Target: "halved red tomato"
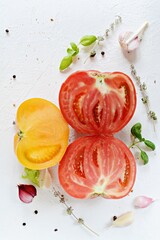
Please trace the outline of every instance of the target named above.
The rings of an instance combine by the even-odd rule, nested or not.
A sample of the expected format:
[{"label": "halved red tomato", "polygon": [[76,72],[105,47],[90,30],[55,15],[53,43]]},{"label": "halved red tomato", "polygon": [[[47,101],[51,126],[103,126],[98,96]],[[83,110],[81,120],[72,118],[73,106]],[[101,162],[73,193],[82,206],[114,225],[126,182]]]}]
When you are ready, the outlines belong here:
[{"label": "halved red tomato", "polygon": [[113,134],[119,131],[126,125],[133,115],[135,110],[136,104],[136,94],[134,86],[131,80],[128,76],[123,73],[119,72],[109,73],[101,73],[97,71],[78,71],[69,76],[60,89],[59,100],[61,110],[64,117],[67,121],[73,128],[79,132],[83,133],[92,134],[102,134],[106,135]]},{"label": "halved red tomato", "polygon": [[81,137],[69,145],[65,154],[60,162],[58,171],[60,183],[66,192],[70,195],[76,198],[90,198],[98,196],[115,199],[121,198],[127,195],[131,190],[135,181],[136,171],[136,167],[135,160],[131,152],[125,144],[121,141],[113,137],[97,136],[89,136],[85,137]]}]

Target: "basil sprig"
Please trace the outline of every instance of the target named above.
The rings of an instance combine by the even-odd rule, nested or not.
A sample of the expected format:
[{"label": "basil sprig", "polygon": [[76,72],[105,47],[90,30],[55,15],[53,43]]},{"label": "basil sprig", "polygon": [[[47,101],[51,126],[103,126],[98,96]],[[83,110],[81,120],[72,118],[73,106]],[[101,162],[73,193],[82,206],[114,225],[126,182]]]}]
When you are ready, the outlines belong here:
[{"label": "basil sprig", "polygon": [[148,155],[147,154],[144,150],[144,149],[142,150],[140,146],[141,142],[142,143],[151,150],[154,151],[156,147],[155,148],[155,144],[152,141],[148,140],[143,137],[142,136],[142,127],[141,123],[137,122],[139,123],[136,123],[133,127],[132,125],[131,132],[132,136],[134,137],[134,141],[133,142],[130,146],[130,148],[132,147],[136,147],[138,148],[140,152],[140,156],[143,161],[144,165],[148,163],[149,159]]},{"label": "basil sprig", "polygon": [[62,71],[69,67],[72,63],[73,61],[73,57],[74,57],[79,53],[79,49],[77,45],[73,42],[72,43],[71,41],[70,46],[71,47],[67,48],[67,54],[69,54],[65,56],[61,61],[59,69]]},{"label": "basil sprig", "polygon": [[85,35],[87,36],[83,36],[80,40],[79,44],[77,45],[76,43],[72,42],[70,43],[70,47],[65,51],[67,51],[67,55],[62,59],[59,67],[60,71],[62,71],[66,69],[72,64],[73,60],[79,52],[79,48],[78,45],[83,45],[81,46],[87,47],[91,45],[95,42],[98,41],[98,42],[103,40],[101,39],[100,38],[93,35]]}]

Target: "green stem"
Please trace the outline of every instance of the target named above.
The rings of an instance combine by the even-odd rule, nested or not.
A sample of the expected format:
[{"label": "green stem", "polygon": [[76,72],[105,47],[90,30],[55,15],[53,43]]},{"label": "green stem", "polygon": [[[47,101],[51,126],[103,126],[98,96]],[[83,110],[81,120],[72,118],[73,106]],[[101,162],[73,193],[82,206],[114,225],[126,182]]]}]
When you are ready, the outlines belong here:
[{"label": "green stem", "polygon": [[136,145],[142,141],[136,141],[138,142],[134,142],[128,147],[131,148],[134,146],[138,147],[139,149],[139,147]]},{"label": "green stem", "polygon": [[[93,230],[87,225],[86,226],[85,222],[82,222],[81,225],[82,225],[91,232],[97,236],[99,236],[99,234]],[[53,190],[56,194],[61,201],[61,193],[54,188],[56,187],[53,187]],[[76,219],[77,223],[79,219],[73,212],[72,212],[71,211],[71,216]],[[63,202],[60,203],[63,203],[67,210],[70,206],[66,203],[65,198]]]},{"label": "green stem", "polygon": [[137,145],[134,146],[136,147],[141,151],[143,150]]}]

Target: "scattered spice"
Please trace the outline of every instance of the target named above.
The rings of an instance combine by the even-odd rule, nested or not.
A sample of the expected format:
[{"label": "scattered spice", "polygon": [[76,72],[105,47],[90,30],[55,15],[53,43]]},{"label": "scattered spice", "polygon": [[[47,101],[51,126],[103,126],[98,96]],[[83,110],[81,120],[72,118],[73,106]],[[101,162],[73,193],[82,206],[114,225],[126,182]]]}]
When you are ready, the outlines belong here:
[{"label": "scattered spice", "polygon": [[104,56],[105,54],[104,50],[103,52],[102,50],[101,55]]},{"label": "scattered spice", "polygon": [[113,216],[113,220],[114,222],[117,218],[117,216]]},{"label": "scattered spice", "polygon": [[49,20],[53,22],[54,21],[52,17],[51,19]]},{"label": "scattered spice", "polygon": [[37,214],[38,214],[38,210],[35,210],[34,213]]},{"label": "scattered spice", "polygon": [[59,230],[57,228],[53,230],[55,231],[55,232]]},{"label": "scattered spice", "polygon": [[9,31],[7,28],[5,31],[8,35]]},{"label": "scattered spice", "polygon": [[12,124],[15,125],[16,123],[17,122],[13,121]]},{"label": "scattered spice", "polygon": [[13,107],[16,107],[16,104],[13,104]]},{"label": "scattered spice", "polygon": [[23,226],[27,226],[26,225],[25,221],[24,223],[22,223]]},{"label": "scattered spice", "polygon": [[16,75],[13,75],[13,78],[16,79]]}]

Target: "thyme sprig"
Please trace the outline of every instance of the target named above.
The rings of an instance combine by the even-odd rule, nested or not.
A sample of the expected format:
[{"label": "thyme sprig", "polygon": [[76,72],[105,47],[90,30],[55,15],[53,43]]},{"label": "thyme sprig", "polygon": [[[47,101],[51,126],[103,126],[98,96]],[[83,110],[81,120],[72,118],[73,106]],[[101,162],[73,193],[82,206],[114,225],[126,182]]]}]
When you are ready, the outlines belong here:
[{"label": "thyme sprig", "polygon": [[111,23],[109,28],[107,28],[104,35],[100,36],[90,35],[86,35],[81,38],[78,44],[77,44],[73,42],[70,43],[70,47],[66,49],[67,54],[61,61],[59,68],[61,72],[62,71],[68,68],[73,62],[73,61],[77,55],[78,55],[80,50],[80,46],[85,47],[87,47],[93,45],[93,46],[89,52],[89,55],[85,61],[86,62],[89,57],[93,58],[96,54],[96,49],[100,44],[102,42],[108,37],[111,32],[113,32],[117,25],[122,22],[122,18],[118,15],[114,18],[116,19]]},{"label": "thyme sprig", "polygon": [[144,163],[144,165],[148,163],[149,159],[149,158],[146,152],[140,147],[140,143],[142,143],[146,146],[151,150],[154,151],[155,149],[155,145],[152,141],[148,140],[143,137],[142,136],[142,127],[141,122],[140,124],[139,122],[135,124],[131,129],[131,133],[133,141],[131,145],[128,147],[131,148],[136,147],[140,152],[140,156]]},{"label": "thyme sprig", "polygon": [[70,215],[75,219],[77,223],[82,225],[83,226],[88,230],[97,236],[98,236],[100,235],[93,230],[85,223],[84,219],[76,216],[73,211],[75,210],[71,207],[73,206],[69,206],[66,202],[64,195],[62,194],[57,190],[56,189],[55,187],[51,188],[53,189],[54,196],[57,198],[59,198],[59,202],[63,204],[64,205],[66,209],[66,212],[69,216]]},{"label": "thyme sprig", "polygon": [[149,118],[150,119],[151,119],[154,126],[155,129],[155,127],[154,123],[157,119],[156,113],[150,109],[149,98],[148,94],[147,93],[147,86],[145,82],[142,83],[141,80],[140,76],[138,76],[137,72],[134,65],[132,63],[130,66],[131,69],[131,73],[134,78],[136,81],[137,85],[138,85],[142,95],[142,98],[141,99],[144,105],[146,106],[147,114]]}]

